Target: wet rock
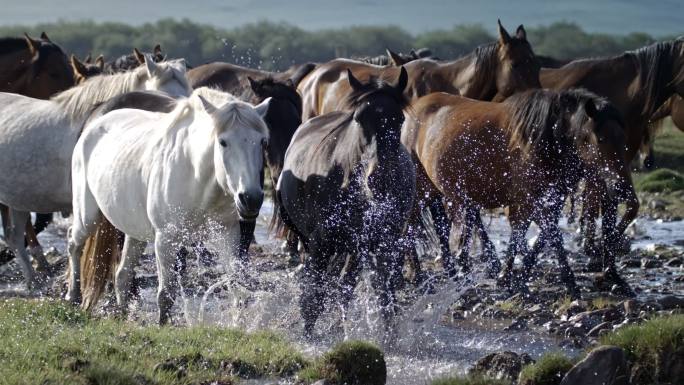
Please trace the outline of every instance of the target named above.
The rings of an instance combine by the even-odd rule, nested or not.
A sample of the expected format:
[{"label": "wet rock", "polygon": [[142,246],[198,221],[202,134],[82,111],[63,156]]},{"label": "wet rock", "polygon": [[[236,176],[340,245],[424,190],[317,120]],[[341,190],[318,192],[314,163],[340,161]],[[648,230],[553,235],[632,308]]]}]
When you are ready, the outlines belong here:
[{"label": "wet rock", "polygon": [[565,338],[584,337],[586,336],[584,329],[585,328],[574,326],[567,328],[564,333],[565,337]]},{"label": "wet rock", "polygon": [[325,380],[319,380],[312,384],[313,385],[330,385],[331,383]]},{"label": "wet rock", "polygon": [[596,338],[600,336],[600,332],[604,330],[612,330],[612,324],[609,322],[604,322],[600,324],[591,329],[587,334],[588,337],[591,337]]},{"label": "wet rock", "polygon": [[506,379],[511,381],[515,381],[523,367],[528,364],[534,362],[529,355],[524,353],[519,355],[513,352],[507,351],[490,354],[478,360],[469,371],[470,374],[496,378],[499,379]]},{"label": "wet rock", "polygon": [[0,265],[2,265],[14,259],[14,255],[4,242],[0,239]]},{"label": "wet rock", "polygon": [[633,299],[630,299],[623,302],[622,301],[622,306],[626,315],[635,314],[639,311],[639,306],[640,306],[638,301]]},{"label": "wet rock", "polygon": [[683,262],[681,258],[675,257],[676,258],[672,258],[666,262],[665,266],[672,268],[681,267]]},{"label": "wet rock", "polygon": [[584,312],[574,315],[567,320],[575,326],[587,331],[591,329],[604,321],[604,315],[609,312],[609,309],[598,309],[600,310],[588,311]]},{"label": "wet rock", "polygon": [[641,260],[633,258],[631,258],[621,261],[620,266],[619,264],[620,269],[639,268],[640,268],[642,264]]},{"label": "wet rock", "polygon": [[644,269],[649,269],[658,268],[662,267],[662,262],[649,258],[642,258],[641,261],[641,268]]},{"label": "wet rock", "polygon": [[519,318],[514,320],[511,324],[503,329],[505,331],[513,331],[526,330],[528,329],[528,325],[526,320],[521,318]]},{"label": "wet rock", "polygon": [[560,384],[563,385],[629,385],[629,380],[626,358],[622,349],[614,346],[602,346],[590,352],[588,356],[572,368],[565,376]]},{"label": "wet rock", "polygon": [[648,206],[650,209],[657,210],[665,210],[667,206],[667,202],[663,201],[665,200],[658,199],[657,198],[650,201],[649,200]]},{"label": "wet rock", "polygon": [[568,338],[561,341],[558,345],[560,348],[581,349],[585,348],[588,344],[586,339],[582,337],[575,337],[571,338]]},{"label": "wet rock", "polygon": [[228,372],[232,376],[239,377],[245,379],[249,379],[258,377],[259,373],[258,369],[253,365],[249,363],[242,360],[237,359],[237,360],[226,361],[226,360],[221,361],[219,365],[222,371]]},{"label": "wet rock", "polygon": [[672,295],[667,295],[658,299],[658,304],[663,310],[680,309],[684,309],[684,298]]}]

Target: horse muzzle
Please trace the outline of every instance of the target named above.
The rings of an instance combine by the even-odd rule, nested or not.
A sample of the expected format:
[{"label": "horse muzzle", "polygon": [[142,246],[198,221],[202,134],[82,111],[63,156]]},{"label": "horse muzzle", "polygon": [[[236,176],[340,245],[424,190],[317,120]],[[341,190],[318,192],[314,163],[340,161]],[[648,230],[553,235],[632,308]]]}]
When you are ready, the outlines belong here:
[{"label": "horse muzzle", "polygon": [[264,194],[262,190],[256,190],[252,191],[246,191],[238,193],[236,202],[237,206],[237,211],[240,219],[249,221],[257,218],[264,199]]}]

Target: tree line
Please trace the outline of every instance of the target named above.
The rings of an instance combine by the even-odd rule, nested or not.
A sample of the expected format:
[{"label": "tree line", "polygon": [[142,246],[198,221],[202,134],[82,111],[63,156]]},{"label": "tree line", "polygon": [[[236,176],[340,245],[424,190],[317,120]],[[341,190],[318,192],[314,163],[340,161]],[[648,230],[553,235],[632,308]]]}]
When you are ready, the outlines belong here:
[{"label": "tree line", "polygon": [[[457,25],[450,29],[434,30],[414,35],[397,26],[366,26],[308,31],[286,23],[263,21],[232,29],[224,29],[187,20],[164,19],[157,22],[134,26],[118,23],[95,23],[90,21],[49,23],[32,26],[14,26],[0,27],[0,36],[20,36],[25,32],[37,37],[43,30],[67,52],[82,57],[89,53],[95,55],[104,54],[107,61],[131,52],[133,46],[149,52],[157,42],[170,57],[184,57],[192,66],[214,61],[223,61],[270,70],[283,70],[296,63],[325,61],[338,57],[374,56],[384,53],[385,48],[406,52],[414,48],[428,47],[434,55],[442,59],[451,59],[464,55],[479,45],[495,40],[495,36],[483,25]],[[527,28],[528,38],[537,54],[551,56],[561,60],[612,55],[653,43],[657,40],[671,39],[676,36],[654,37],[645,33],[632,33],[624,35],[614,35],[586,32],[574,23],[560,22],[546,26]],[[509,32],[513,33],[516,26],[510,25]]]}]

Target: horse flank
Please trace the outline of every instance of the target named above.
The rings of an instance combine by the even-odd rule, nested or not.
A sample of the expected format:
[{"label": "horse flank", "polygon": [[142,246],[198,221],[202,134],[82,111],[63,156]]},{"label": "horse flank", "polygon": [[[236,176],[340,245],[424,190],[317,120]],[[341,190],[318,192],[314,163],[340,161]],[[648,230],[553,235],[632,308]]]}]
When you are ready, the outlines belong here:
[{"label": "horse flank", "polygon": [[[73,122],[80,122],[87,118],[93,109],[95,107],[111,98],[133,90],[137,88],[149,78],[146,67],[142,66],[131,71],[117,74],[96,76],[87,80],[80,85],[59,93],[50,99],[58,104]],[[157,71],[161,71],[160,78],[169,77],[173,77],[182,83],[188,84],[184,76],[181,74],[179,69],[171,65],[172,61],[167,63],[161,63],[157,65]]]}]

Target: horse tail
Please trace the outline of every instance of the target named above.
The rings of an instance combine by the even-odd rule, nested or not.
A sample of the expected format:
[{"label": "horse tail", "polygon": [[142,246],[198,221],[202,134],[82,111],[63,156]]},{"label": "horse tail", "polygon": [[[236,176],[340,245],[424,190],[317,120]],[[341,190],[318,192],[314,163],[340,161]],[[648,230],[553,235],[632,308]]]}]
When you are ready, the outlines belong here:
[{"label": "horse tail", "polygon": [[102,215],[97,227],[97,231],[86,240],[81,258],[81,288],[83,301],[82,306],[84,309],[91,310],[98,301],[105,289],[107,283],[113,276],[120,259],[120,250],[118,242],[120,232]]},{"label": "horse tail", "polygon": [[285,221],[287,220],[282,217],[287,215],[284,211],[279,191],[274,186],[273,191],[273,211],[270,222],[268,228],[268,232],[274,234],[278,238],[282,238],[286,236],[288,231],[288,227]]}]

